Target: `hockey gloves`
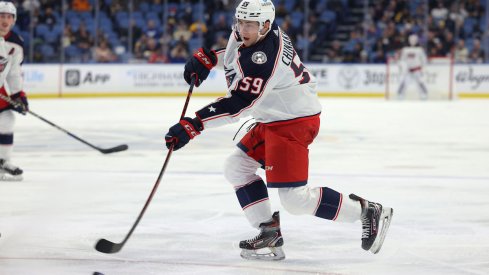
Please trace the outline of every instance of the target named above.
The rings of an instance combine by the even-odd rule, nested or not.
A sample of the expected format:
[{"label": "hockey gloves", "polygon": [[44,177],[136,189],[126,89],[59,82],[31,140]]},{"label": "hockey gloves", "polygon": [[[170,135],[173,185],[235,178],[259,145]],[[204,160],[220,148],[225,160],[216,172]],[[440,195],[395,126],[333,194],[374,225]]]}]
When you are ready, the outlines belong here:
[{"label": "hockey gloves", "polygon": [[205,48],[199,48],[187,62],[185,65],[184,76],[185,81],[190,85],[192,78],[196,78],[195,86],[197,87],[207,78],[209,74],[211,69],[217,64],[217,56],[215,52]]},{"label": "hockey gloves", "polygon": [[175,144],[173,148],[176,151],[184,146],[192,139],[196,136],[199,135],[203,128],[202,122],[197,118],[192,119],[188,117],[184,117],[180,122],[172,126],[169,131],[165,136],[166,146],[169,150],[172,144]]},{"label": "hockey gloves", "polygon": [[23,91],[21,91],[17,93],[10,96],[10,97],[15,103],[15,105],[12,105],[12,109],[24,115],[26,114],[29,109],[28,106],[28,101],[26,95]]}]

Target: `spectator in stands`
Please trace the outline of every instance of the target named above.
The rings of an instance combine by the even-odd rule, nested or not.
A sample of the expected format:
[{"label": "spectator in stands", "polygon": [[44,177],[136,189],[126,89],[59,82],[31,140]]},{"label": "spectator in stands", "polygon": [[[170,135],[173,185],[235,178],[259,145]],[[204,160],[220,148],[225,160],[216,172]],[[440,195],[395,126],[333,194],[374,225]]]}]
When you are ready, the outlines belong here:
[{"label": "spectator in stands", "polygon": [[475,40],[474,38],[472,50],[470,52],[469,58],[470,62],[477,63],[483,63],[484,61],[485,55],[484,51],[481,47],[481,43],[479,39],[476,38]]},{"label": "spectator in stands", "polygon": [[112,1],[110,5],[110,10],[109,14],[113,16],[114,16],[118,13],[117,12],[125,10],[124,9],[124,2],[127,6],[127,2],[124,0],[112,0]]},{"label": "spectator in stands", "polygon": [[41,6],[39,0],[24,0],[22,4],[22,8],[26,11],[30,12],[34,12],[35,10],[39,10]]},{"label": "spectator in stands", "polygon": [[93,45],[93,42],[91,37],[86,28],[85,24],[81,23],[78,30],[74,35],[75,39],[76,46],[80,49],[81,57],[80,55],[81,61],[82,62],[88,62],[91,58],[91,49]]},{"label": "spectator in stands", "polygon": [[169,47],[166,45],[162,45],[158,51],[154,52],[150,55],[148,59],[148,63],[170,63],[169,51]]},{"label": "spectator in stands", "polygon": [[189,56],[188,47],[188,46],[184,41],[180,40],[171,51],[170,55],[170,59],[172,63],[182,63],[186,62]]},{"label": "spectator in stands", "polygon": [[186,42],[189,41],[192,36],[192,34],[189,30],[188,26],[184,21],[180,20],[177,25],[176,29],[173,34],[173,39],[176,41],[182,40]]},{"label": "spectator in stands", "polygon": [[466,46],[465,45],[465,40],[460,38],[457,44],[457,47],[455,48],[454,55],[455,62],[460,63],[467,63],[469,59],[469,52]]},{"label": "spectator in stands", "polygon": [[50,7],[49,7],[45,9],[44,14],[41,14],[38,19],[38,22],[44,24],[48,25],[51,29],[57,22],[57,20],[54,14],[53,13],[53,9]]},{"label": "spectator in stands", "polygon": [[63,48],[65,48],[69,46],[73,43],[74,43],[76,39],[75,35],[72,30],[72,28],[70,24],[65,24],[65,27],[63,32],[62,43]]},{"label": "spectator in stands", "polygon": [[95,47],[94,56],[95,61],[101,63],[109,63],[114,62],[117,60],[117,56],[114,54],[107,41],[106,40],[102,40],[99,45]]},{"label": "spectator in stands", "polygon": [[331,48],[327,50],[326,55],[323,59],[323,62],[334,63],[339,63],[343,62],[343,53],[342,55],[343,49],[341,44],[338,40],[334,40],[331,45]]},{"label": "spectator in stands", "polygon": [[90,4],[89,0],[73,0],[72,4],[72,8],[74,11],[83,12],[91,11],[92,8]]},{"label": "spectator in stands", "polygon": [[143,55],[146,60],[149,60],[151,56],[155,54],[159,51],[160,51],[160,45],[156,39],[149,36],[145,46]]},{"label": "spectator in stands", "polygon": [[436,22],[443,21],[447,19],[448,15],[448,10],[445,6],[443,0],[438,0],[436,7],[431,10],[431,15],[435,21]]},{"label": "spectator in stands", "polygon": [[151,37],[149,38],[159,39],[161,36],[161,32],[157,25],[155,21],[150,19],[147,23],[147,27],[145,32],[146,36]]},{"label": "spectator in stands", "polygon": [[138,39],[134,45],[134,49],[133,54],[136,59],[144,59],[144,52],[145,52],[148,39],[147,35],[146,34],[142,34],[142,36]]},{"label": "spectator in stands", "polygon": [[453,54],[455,46],[455,43],[453,33],[448,30],[445,30],[444,34],[443,45],[443,56],[448,56]]},{"label": "spectator in stands", "polygon": [[203,35],[207,33],[208,30],[206,25],[202,22],[199,20],[197,20],[190,25],[189,30],[192,34],[193,37],[196,37],[200,35],[201,34]]}]

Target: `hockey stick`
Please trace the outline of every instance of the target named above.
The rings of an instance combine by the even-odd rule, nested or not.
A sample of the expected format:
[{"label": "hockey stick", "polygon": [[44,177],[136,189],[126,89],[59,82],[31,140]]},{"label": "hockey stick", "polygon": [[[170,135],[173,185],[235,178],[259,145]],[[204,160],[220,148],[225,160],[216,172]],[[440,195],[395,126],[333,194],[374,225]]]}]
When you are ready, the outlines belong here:
[{"label": "hockey stick", "polygon": [[[162,177],[166,169],[173,151],[175,143],[173,143],[170,147],[165,160],[163,166],[161,170],[150,194],[146,201],[144,206],[132,227],[122,242],[118,243],[114,243],[106,239],[100,239],[96,244],[95,249],[100,252],[110,254],[119,252],[128,240],[137,226],[141,220],[155,193],[158,187]],[[193,91],[195,79],[192,80],[188,93],[185,104],[183,108],[180,120],[184,118],[188,105],[191,95]]]},{"label": "hockey stick", "polygon": [[[30,110],[25,111],[50,125],[63,132],[94,149],[104,154],[106,154],[127,150],[129,146],[125,144],[116,146],[111,148],[108,148],[104,149],[96,146],[82,139],[70,132],[66,130],[46,119]],[[10,97],[0,94],[0,99],[1,99],[7,102],[17,108],[21,108],[17,102],[13,101]]]}]

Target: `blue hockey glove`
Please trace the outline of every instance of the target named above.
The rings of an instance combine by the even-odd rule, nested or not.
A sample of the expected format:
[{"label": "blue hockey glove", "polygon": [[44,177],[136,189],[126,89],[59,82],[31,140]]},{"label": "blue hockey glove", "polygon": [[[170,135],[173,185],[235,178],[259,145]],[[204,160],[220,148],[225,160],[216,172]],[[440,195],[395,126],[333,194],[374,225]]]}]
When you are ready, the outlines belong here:
[{"label": "blue hockey glove", "polygon": [[217,56],[215,52],[205,48],[199,48],[193,55],[185,64],[184,77],[185,81],[190,85],[193,77],[197,77],[196,78],[195,86],[197,87],[207,78],[209,74],[211,69],[217,64]]},{"label": "blue hockey glove", "polygon": [[187,144],[190,140],[199,135],[203,128],[202,122],[198,118],[194,118],[184,117],[180,122],[174,125],[170,128],[168,132],[165,136],[166,146],[169,150],[172,144],[176,144],[173,147],[175,151],[181,148]]}]

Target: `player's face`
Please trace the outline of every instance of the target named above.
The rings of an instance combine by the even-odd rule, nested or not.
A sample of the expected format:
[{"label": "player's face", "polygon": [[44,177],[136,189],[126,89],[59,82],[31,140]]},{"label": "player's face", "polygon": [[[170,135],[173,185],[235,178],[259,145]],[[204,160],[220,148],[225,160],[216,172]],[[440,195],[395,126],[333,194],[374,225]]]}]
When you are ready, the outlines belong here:
[{"label": "player's face", "polygon": [[14,17],[12,14],[4,13],[0,13],[0,36],[5,36],[11,29],[14,23]]},{"label": "player's face", "polygon": [[247,47],[254,45],[257,42],[259,33],[259,23],[255,21],[241,20],[240,18],[237,23],[237,28],[240,35],[243,40],[244,45]]}]

